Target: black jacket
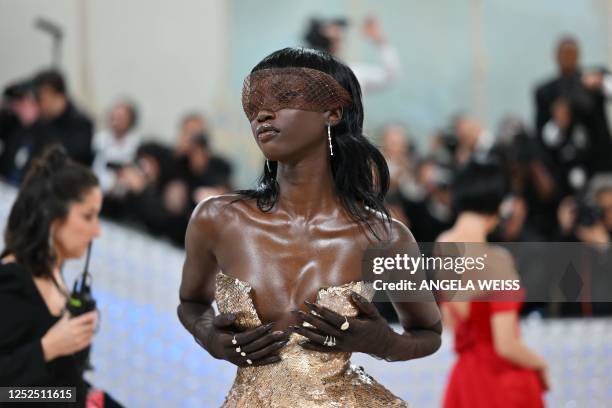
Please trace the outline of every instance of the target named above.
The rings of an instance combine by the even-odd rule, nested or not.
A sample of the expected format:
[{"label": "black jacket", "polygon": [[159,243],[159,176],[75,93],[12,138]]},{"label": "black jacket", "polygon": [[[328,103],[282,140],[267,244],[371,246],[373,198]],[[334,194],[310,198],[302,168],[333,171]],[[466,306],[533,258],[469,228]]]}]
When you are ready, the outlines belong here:
[{"label": "black jacket", "polygon": [[49,145],[58,143],[64,147],[71,158],[85,165],[91,165],[94,157],[92,148],[93,130],[93,125],[90,119],[79,111],[69,102],[64,112],[56,118],[49,120],[41,120],[37,123],[36,132],[32,157],[38,157]]},{"label": "black jacket", "polygon": [[73,355],[57,358],[49,362],[45,362],[42,347],[41,340],[44,335],[59,319],[50,312],[34,283],[32,275],[16,263],[0,264],[0,386],[50,386],[77,387],[77,397],[83,402],[86,389],[82,370],[78,368],[84,366],[84,361],[78,361]]},{"label": "black jacket", "polygon": [[606,111],[606,98],[603,92],[589,90],[582,85],[582,72],[578,71],[573,74],[555,78],[546,82],[537,88],[535,95],[536,103],[536,124],[537,134],[541,140],[544,126],[552,118],[551,109],[557,99],[564,98],[569,102],[572,115],[572,120],[567,134],[571,134],[577,126],[581,126],[586,130],[588,141],[586,156],[583,160],[590,174],[597,172],[612,170],[612,143],[610,139],[610,133]]}]

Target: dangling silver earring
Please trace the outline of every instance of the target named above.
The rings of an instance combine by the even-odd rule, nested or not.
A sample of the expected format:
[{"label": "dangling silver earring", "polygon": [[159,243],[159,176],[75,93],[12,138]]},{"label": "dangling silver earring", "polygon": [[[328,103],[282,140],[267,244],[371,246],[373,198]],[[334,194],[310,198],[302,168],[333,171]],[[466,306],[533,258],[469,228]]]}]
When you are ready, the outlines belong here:
[{"label": "dangling silver earring", "polygon": [[269,163],[269,162],[266,158],[266,166],[269,173],[271,173],[271,169]]},{"label": "dangling silver earring", "polygon": [[54,231],[50,229],[49,231],[48,238],[48,242],[49,254],[53,256],[54,254]]},{"label": "dangling silver earring", "polygon": [[328,137],[330,152],[330,156],[333,156],[333,151],[331,135],[331,128],[329,123],[327,126],[327,129]]}]

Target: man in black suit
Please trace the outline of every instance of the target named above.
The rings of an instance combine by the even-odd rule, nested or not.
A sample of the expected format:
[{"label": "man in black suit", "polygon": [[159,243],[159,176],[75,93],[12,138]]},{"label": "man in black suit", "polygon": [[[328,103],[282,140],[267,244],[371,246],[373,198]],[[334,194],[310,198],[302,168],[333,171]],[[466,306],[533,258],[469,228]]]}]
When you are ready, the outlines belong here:
[{"label": "man in black suit", "polygon": [[39,113],[38,107],[32,91],[31,80],[21,80],[13,83],[6,87],[3,93],[2,104],[0,108],[0,177],[10,184],[19,185],[26,171],[26,166],[29,161],[37,126],[36,125]]},{"label": "man in black suit", "polygon": [[560,75],[538,87],[536,91],[536,129],[539,140],[552,159],[559,184],[559,194],[564,195],[582,187],[593,173],[612,170],[612,145],[605,107],[606,98],[612,96],[612,77],[603,69],[584,71],[579,66],[579,46],[576,40],[570,37],[565,37],[559,43],[556,56]]},{"label": "man in black suit", "polygon": [[38,73],[34,79],[35,92],[40,111],[40,115],[33,154],[33,157],[40,155],[45,148],[51,144],[59,143],[66,149],[71,158],[86,165],[91,165],[93,158],[92,142],[93,134],[93,125],[91,120],[77,109],[69,99],[63,76],[57,70],[48,70]]}]

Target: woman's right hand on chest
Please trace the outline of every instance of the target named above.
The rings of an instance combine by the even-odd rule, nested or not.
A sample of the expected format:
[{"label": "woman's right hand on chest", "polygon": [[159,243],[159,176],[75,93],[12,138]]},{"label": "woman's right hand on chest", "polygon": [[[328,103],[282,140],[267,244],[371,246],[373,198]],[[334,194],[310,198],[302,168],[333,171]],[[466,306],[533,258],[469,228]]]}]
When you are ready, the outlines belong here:
[{"label": "woman's right hand on chest", "polygon": [[[242,331],[237,330],[234,324],[236,318],[235,314],[224,313],[214,316],[212,327],[207,330],[199,330],[197,321],[195,327],[195,336],[198,343],[207,349],[213,357],[224,360],[241,367],[271,364],[281,360],[279,350],[286,345],[289,339],[289,333],[281,331],[271,331],[273,323],[270,323]],[[207,326],[203,323],[202,328]]]},{"label": "woman's right hand on chest", "polygon": [[69,355],[82,350],[90,344],[97,326],[98,315],[97,311],[92,311],[76,317],[70,317],[67,313],[47,331],[41,340],[44,357],[47,362],[59,357]]}]

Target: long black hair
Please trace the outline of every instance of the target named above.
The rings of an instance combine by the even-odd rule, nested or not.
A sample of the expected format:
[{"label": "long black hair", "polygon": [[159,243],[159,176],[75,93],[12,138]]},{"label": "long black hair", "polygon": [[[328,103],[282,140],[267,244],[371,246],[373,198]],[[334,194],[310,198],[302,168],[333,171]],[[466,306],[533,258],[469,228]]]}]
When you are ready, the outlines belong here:
[{"label": "long black hair", "polygon": [[71,160],[63,148],[59,146],[52,146],[38,159],[34,160],[20,188],[16,200],[12,206],[5,231],[5,248],[0,256],[13,255],[18,263],[35,276],[53,278],[53,267],[56,261],[57,257],[50,244],[50,229],[54,220],[63,220],[68,215],[70,204],[81,201],[86,193],[92,188],[98,186],[98,180],[90,169]]},{"label": "long black hair", "polygon": [[[336,191],[342,204],[352,219],[372,232],[377,239],[382,239],[378,227],[387,225],[391,218],[383,202],[389,187],[389,172],[385,159],[378,149],[363,135],[363,124],[364,116],[360,84],[350,68],[327,53],[317,50],[302,48],[284,48],[267,56],[252,69],[251,73],[262,69],[296,67],[316,69],[331,76],[348,91],[352,99],[352,105],[343,108],[342,120],[333,128],[333,147],[334,155],[330,163]],[[273,208],[278,198],[279,187],[276,181],[277,162],[268,160],[258,181],[258,187],[253,190],[241,190],[237,192],[248,198],[257,200],[257,207],[264,212],[268,212]]]}]

